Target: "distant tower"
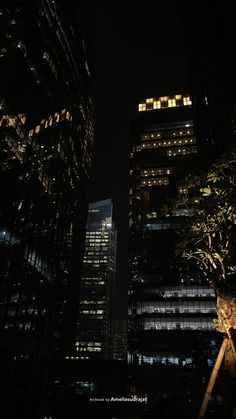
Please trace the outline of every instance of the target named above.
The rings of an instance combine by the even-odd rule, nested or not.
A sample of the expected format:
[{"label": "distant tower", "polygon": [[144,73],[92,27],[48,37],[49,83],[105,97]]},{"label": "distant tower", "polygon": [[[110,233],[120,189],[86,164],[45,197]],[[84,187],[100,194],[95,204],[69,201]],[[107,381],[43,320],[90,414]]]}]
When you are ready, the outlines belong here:
[{"label": "distant tower", "polygon": [[115,360],[126,360],[127,358],[127,321],[123,320],[116,320],[114,323],[112,337],[112,358]]},{"label": "distant tower", "polygon": [[83,265],[82,280],[79,308],[78,329],[76,343],[76,355],[81,359],[108,359],[112,357],[112,306],[116,272],[116,245],[117,235],[114,228],[113,217],[113,205],[111,199],[95,202],[89,205]]}]

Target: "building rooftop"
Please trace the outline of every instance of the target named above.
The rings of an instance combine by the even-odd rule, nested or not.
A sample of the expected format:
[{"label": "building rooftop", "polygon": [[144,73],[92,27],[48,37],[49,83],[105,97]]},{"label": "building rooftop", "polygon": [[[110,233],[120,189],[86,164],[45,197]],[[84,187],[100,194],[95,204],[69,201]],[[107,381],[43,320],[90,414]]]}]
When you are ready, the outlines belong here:
[{"label": "building rooftop", "polygon": [[177,94],[173,96],[164,96],[156,98],[148,98],[139,102],[138,108],[139,112],[144,111],[154,110],[157,109],[170,108],[184,106],[190,106],[192,105],[192,101],[189,95],[190,94]]}]

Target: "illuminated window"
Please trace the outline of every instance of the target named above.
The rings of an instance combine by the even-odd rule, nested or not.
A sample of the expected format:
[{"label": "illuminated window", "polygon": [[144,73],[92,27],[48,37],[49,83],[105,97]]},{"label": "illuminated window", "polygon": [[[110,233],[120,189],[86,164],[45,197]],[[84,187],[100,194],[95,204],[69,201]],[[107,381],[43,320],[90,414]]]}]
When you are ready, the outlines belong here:
[{"label": "illuminated window", "polygon": [[146,111],[146,104],[142,103],[140,104],[139,105],[139,111]]},{"label": "illuminated window", "polygon": [[158,109],[161,108],[161,103],[158,99],[158,101],[154,101],[153,103],[153,107],[154,109]]},{"label": "illuminated window", "polygon": [[174,99],[169,99],[168,102],[168,107],[175,107],[176,105],[176,100]]},{"label": "illuminated window", "polygon": [[192,100],[191,102],[189,95],[188,97],[184,97],[183,100],[183,102],[184,106],[191,105],[192,104]]},{"label": "illuminated window", "polygon": [[153,103],[153,98],[148,98],[147,100],[146,98],[146,103]]},{"label": "illuminated window", "polygon": [[175,99],[178,100],[180,100],[182,97],[182,95],[175,95]]}]

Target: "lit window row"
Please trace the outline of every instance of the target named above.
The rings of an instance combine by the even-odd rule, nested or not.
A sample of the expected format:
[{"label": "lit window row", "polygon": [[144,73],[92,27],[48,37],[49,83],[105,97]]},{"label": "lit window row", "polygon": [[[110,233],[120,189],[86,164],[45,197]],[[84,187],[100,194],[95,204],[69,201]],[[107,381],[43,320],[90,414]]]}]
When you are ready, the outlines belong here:
[{"label": "lit window row", "polygon": [[193,154],[197,153],[197,149],[196,146],[192,146],[194,147],[190,147],[182,148],[184,147],[178,148],[168,149],[167,151],[167,155],[172,157],[173,156],[184,155],[189,154]]},{"label": "lit window row", "polygon": [[105,239],[109,238],[109,233],[107,232],[102,232],[97,234],[91,233],[86,233],[86,237],[88,237],[90,239],[98,239],[102,241],[104,240],[102,239]]},{"label": "lit window row", "polygon": [[157,131],[146,133],[141,135],[141,139],[144,141],[146,141],[156,139],[165,138],[165,139],[167,142],[169,138],[173,137],[177,138],[178,137],[184,138],[182,137],[193,135],[194,133],[193,129],[188,128],[187,130],[183,129],[171,131],[170,130],[166,131]]},{"label": "lit window row", "polygon": [[0,118],[0,126],[15,126],[16,124],[20,124],[24,125],[26,121],[26,116],[23,114],[19,114],[17,116],[3,115],[1,120]]},{"label": "lit window row", "polygon": [[165,96],[157,98],[147,98],[146,100],[139,103],[138,108],[139,112],[143,111],[147,111],[155,109],[168,108],[183,106],[189,106],[193,104],[189,95],[176,95],[174,96]]},{"label": "lit window row", "polygon": [[100,281],[94,280],[90,281],[92,280],[83,280],[83,283],[87,285],[91,285],[92,282],[94,285],[105,285],[105,281]]},{"label": "lit window row", "polygon": [[96,254],[103,254],[107,252],[109,250],[108,243],[102,243],[98,245],[94,244],[86,246],[86,251],[91,250],[91,252],[87,252],[87,254],[95,255]]},{"label": "lit window row", "polygon": [[162,175],[168,175],[172,173],[173,171],[174,170],[170,167],[167,167],[163,168],[157,168],[145,169],[141,170],[141,177],[146,177]]},{"label": "lit window row", "polygon": [[103,300],[99,301],[101,300],[96,301],[98,300],[81,300],[80,302],[81,306],[83,304],[87,305],[85,304],[97,304],[95,305],[103,304],[106,302]]},{"label": "lit window row", "polygon": [[109,233],[105,234],[107,235],[86,235],[86,239],[91,241],[98,240],[102,243],[103,242],[107,242],[109,238]]},{"label": "lit window row", "polygon": [[169,318],[157,318],[159,319],[153,318],[145,319],[143,323],[143,330],[160,330],[164,329],[171,330],[213,330],[215,327],[213,320],[206,318],[205,319],[199,318],[192,318],[188,317],[178,318],[173,317]]},{"label": "lit window row", "polygon": [[106,312],[103,310],[80,310],[80,313],[83,314],[103,314]]},{"label": "lit window row", "polygon": [[72,121],[72,116],[70,112],[65,109],[63,109],[63,110],[59,112],[55,112],[55,114],[54,115],[50,115],[47,119],[42,119],[40,123],[33,129],[30,130],[28,136],[29,138],[33,136],[35,132],[37,135],[40,131],[52,126],[56,124],[65,120]]},{"label": "lit window row", "polygon": [[94,347],[92,346],[100,347],[102,346],[102,342],[93,342],[89,341],[91,342],[83,341],[77,341],[76,344],[76,346],[87,347],[87,346]]},{"label": "lit window row", "polygon": [[[211,314],[216,312],[216,307],[214,301],[194,301],[188,300],[190,301],[174,301],[144,302],[136,307],[135,310],[137,314],[156,313],[211,313]],[[132,309],[133,308],[129,307],[129,314],[132,315]]]},{"label": "lit window row", "polygon": [[151,178],[144,180],[141,181],[141,186],[143,187],[150,186],[154,186],[169,185],[169,179],[168,177],[164,177],[160,178],[158,177],[154,177],[156,178]]},{"label": "lit window row", "polygon": [[101,352],[102,348],[96,347],[76,347],[76,351],[81,352]]},{"label": "lit window row", "polygon": [[161,141],[155,142],[157,141],[144,142],[139,145],[141,146],[137,146],[136,151],[139,151],[143,149],[158,148],[167,148],[171,146],[182,146],[193,144],[197,143],[195,138],[184,138],[186,139],[171,140]]},{"label": "lit window row", "polygon": [[87,241],[93,243],[102,243],[106,242],[104,243],[108,242],[108,239],[103,239],[99,238],[101,239],[97,238],[92,238],[88,237]]},{"label": "lit window row", "polygon": [[109,233],[102,231],[89,231],[85,233],[87,234],[85,235],[94,236],[99,236],[104,237],[109,236]]},{"label": "lit window row", "polygon": [[175,366],[188,367],[193,365],[193,359],[190,357],[183,356],[179,357],[180,356],[162,355],[157,355],[155,354],[151,355],[147,355],[136,353],[138,354],[132,354],[128,352],[128,359],[127,359],[129,364],[132,363],[137,360],[139,365],[146,364],[157,364],[167,366],[165,365],[171,366],[171,365]]},{"label": "lit window row", "polygon": [[157,294],[161,297],[167,298],[174,297],[188,297],[192,298],[201,297],[215,297],[215,293],[214,289],[211,288],[206,286],[206,287],[200,286],[202,287],[194,286],[185,287],[180,286],[182,287],[173,287],[159,288],[161,289],[155,288],[146,288],[143,293],[150,294]]}]

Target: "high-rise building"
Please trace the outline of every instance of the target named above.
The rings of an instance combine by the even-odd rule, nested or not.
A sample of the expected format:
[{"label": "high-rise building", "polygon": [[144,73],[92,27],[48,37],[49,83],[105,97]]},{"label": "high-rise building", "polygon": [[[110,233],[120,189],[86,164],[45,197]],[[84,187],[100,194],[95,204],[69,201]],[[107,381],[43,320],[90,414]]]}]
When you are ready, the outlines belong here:
[{"label": "high-rise building", "polygon": [[[130,217],[129,240],[129,297],[128,362],[134,375],[133,387],[140,391],[149,390],[154,396],[169,395],[179,392],[180,381],[186,397],[191,398],[188,392],[198,389],[190,384],[198,365],[203,377],[213,364],[211,353],[217,346],[213,320],[216,315],[214,290],[208,287],[201,275],[189,264],[177,265],[175,257],[176,232],[184,226],[189,210],[183,202],[188,193],[186,178],[191,171],[201,166],[201,150],[205,147],[198,141],[191,98],[187,93],[157,98],[149,98],[139,103],[139,116],[133,127],[130,161]],[[173,206],[177,197],[182,197],[183,204],[172,209],[173,216],[165,216],[165,206]],[[194,206],[198,205],[200,196],[188,197],[188,203]],[[149,378],[153,375],[152,385]],[[202,377],[198,382],[202,383]]]},{"label": "high-rise building", "polygon": [[114,323],[113,327],[112,336],[112,358],[115,360],[126,360],[127,358],[127,321],[121,320],[116,320]]},{"label": "high-rise building", "polygon": [[[49,358],[52,351],[64,352],[74,347],[83,252],[88,204],[88,186],[94,130],[94,113],[90,90],[90,43],[87,49],[86,36],[90,30],[86,4],[77,5],[54,0],[28,1],[1,1],[0,14],[0,159],[1,163],[0,178],[2,197],[0,207],[0,304],[1,401],[8,409],[8,417],[17,417],[20,402],[24,407],[25,417],[38,417],[40,406],[39,402],[44,385],[40,387]],[[19,401],[15,404],[10,402],[12,397]],[[24,379],[20,371],[24,368]]]},{"label": "high-rise building", "polygon": [[78,325],[78,329],[76,341],[76,355],[81,359],[112,359],[112,304],[114,297],[114,290],[116,274],[116,245],[117,235],[114,227],[113,216],[113,205],[111,199],[90,203],[88,215],[82,275],[82,282],[80,296]]}]

